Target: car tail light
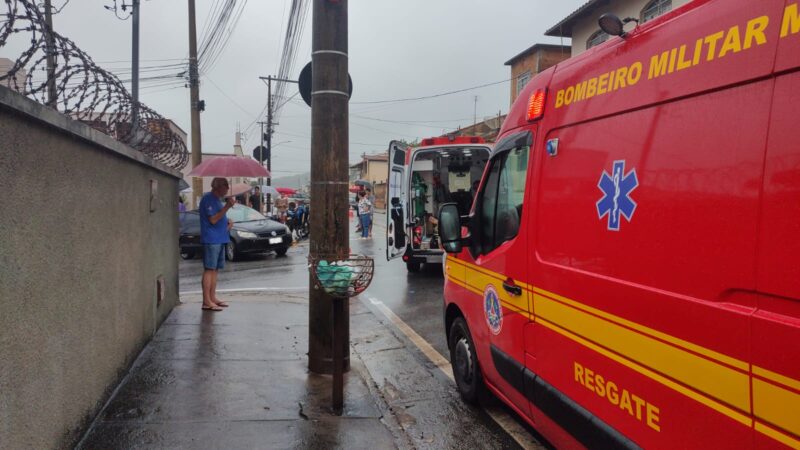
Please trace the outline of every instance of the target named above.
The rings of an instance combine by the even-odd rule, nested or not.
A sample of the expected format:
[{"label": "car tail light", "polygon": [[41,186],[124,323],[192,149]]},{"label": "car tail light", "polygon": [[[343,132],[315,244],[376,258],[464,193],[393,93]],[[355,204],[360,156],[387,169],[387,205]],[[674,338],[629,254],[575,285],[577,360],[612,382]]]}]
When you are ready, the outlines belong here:
[{"label": "car tail light", "polygon": [[543,89],[538,89],[533,92],[529,100],[527,114],[527,120],[530,122],[539,119],[543,116],[546,97],[546,91]]}]

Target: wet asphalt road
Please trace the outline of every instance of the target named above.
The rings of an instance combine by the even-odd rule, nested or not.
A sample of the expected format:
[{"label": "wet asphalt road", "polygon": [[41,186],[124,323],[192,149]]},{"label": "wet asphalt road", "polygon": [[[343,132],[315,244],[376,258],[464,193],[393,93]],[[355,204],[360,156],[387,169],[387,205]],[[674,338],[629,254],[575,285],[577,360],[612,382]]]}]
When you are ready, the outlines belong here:
[{"label": "wet asphalt road", "polygon": [[[366,304],[380,302],[387,307],[438,353],[449,361],[449,352],[446,345],[442,315],[442,269],[440,264],[423,266],[421,273],[409,274],[402,260],[386,261],[385,215],[376,214],[372,240],[359,240],[351,230],[351,248],[353,253],[372,255],[375,261],[375,277],[370,287],[361,297]],[[292,247],[284,258],[272,254],[248,256],[239,261],[227,263],[226,268],[218,275],[218,290],[223,291],[255,290],[276,291],[306,290],[308,285],[308,270],[307,266],[308,242],[304,241]],[[516,441],[504,430],[511,429],[512,433],[522,433],[529,440],[541,439],[512,412],[494,397],[482,399],[483,410],[468,409],[469,413],[476,415],[468,420],[480,422],[491,436],[487,436],[487,441],[499,442],[501,448],[519,448]],[[181,262],[179,269],[181,295],[200,293],[201,258]],[[356,325],[352,321],[363,320],[386,319],[373,307],[373,315],[359,315],[351,318],[351,327]],[[454,387],[448,390],[454,398],[447,401],[460,401]],[[502,416],[503,425],[499,425],[486,411],[490,412],[492,416]],[[404,339],[403,345],[414,347],[414,343]],[[443,384],[452,383],[444,377],[438,376]],[[453,416],[454,423],[464,420]]]},{"label": "wet asphalt road", "polygon": [[[385,224],[385,214],[375,214],[376,223],[373,230],[374,237],[369,240],[360,240],[351,231],[351,248],[353,252],[372,256],[375,261],[375,277],[370,287],[362,296],[381,301],[412,328],[441,354],[449,359],[444,333],[442,318],[442,290],[443,282],[441,265],[425,265],[420,273],[409,274],[401,260],[386,261]],[[218,276],[218,290],[236,290],[259,289],[285,291],[308,289],[308,270],[307,266],[308,244],[307,239],[292,247],[284,258],[271,253],[251,255],[245,255],[240,261],[228,262]],[[202,261],[200,256],[188,261],[181,261],[179,268],[181,294],[201,292],[200,275],[202,271]]]}]

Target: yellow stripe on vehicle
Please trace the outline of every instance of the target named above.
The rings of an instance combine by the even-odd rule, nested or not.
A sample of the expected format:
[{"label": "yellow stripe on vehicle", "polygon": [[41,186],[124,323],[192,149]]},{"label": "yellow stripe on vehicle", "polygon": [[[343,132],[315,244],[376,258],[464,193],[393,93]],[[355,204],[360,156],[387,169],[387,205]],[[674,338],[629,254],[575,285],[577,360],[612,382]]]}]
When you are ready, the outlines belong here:
[{"label": "yellow stripe on vehicle", "polygon": [[791,448],[796,449],[800,449],[800,440],[790,436],[767,425],[756,420],[755,425],[755,430]]},{"label": "yellow stripe on vehicle", "polygon": [[754,413],[755,417],[796,435],[800,435],[800,395],[771,383],[755,378],[753,380],[753,391]]},{"label": "yellow stripe on vehicle", "polygon": [[752,427],[752,421],[749,416],[738,411],[711,398],[686,387],[627,358],[621,356],[613,352],[564,329],[557,325],[552,323],[541,317],[537,316],[536,322],[578,343],[651,379],[700,403],[705,405],[727,416],[748,427]]},{"label": "yellow stripe on vehicle", "polygon": [[796,390],[800,392],[800,381],[795,380],[760,367],[756,366],[752,367],[753,374],[774,382],[778,383]]},{"label": "yellow stripe on vehicle", "polygon": [[618,353],[627,358],[663,374],[699,391],[707,394],[742,411],[750,412],[749,377],[747,373],[743,373],[616,324],[573,307],[541,295],[535,293],[534,300],[537,317],[541,317],[592,342]]},{"label": "yellow stripe on vehicle", "polygon": [[749,371],[749,364],[745,362],[694,344],[672,336],[613,315],[540,288],[534,288],[534,292],[557,300],[573,307],[601,317],[609,321],[616,323],[678,346],[736,368],[745,371]]},{"label": "yellow stripe on vehicle", "polygon": [[489,284],[494,286],[502,303],[509,305],[512,309],[526,313],[530,310],[528,299],[527,291],[522,290],[522,295],[516,296],[510,294],[504,289],[502,285],[505,279],[488,275],[481,271],[475,270],[471,267],[466,267],[466,283],[481,291],[481,295]]}]

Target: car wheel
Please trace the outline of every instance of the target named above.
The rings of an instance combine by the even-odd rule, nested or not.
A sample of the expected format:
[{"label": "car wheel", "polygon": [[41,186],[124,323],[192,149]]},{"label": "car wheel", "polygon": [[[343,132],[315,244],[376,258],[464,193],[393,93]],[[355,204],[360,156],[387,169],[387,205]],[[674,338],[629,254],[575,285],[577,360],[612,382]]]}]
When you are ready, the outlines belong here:
[{"label": "car wheel", "polygon": [[420,272],[422,263],[417,261],[407,261],[406,264],[408,272],[415,273]]},{"label": "car wheel", "polygon": [[232,240],[226,245],[225,256],[227,261],[235,261],[238,257],[239,256],[237,251],[235,242]]},{"label": "car wheel", "polygon": [[284,256],[286,255],[288,251],[288,247],[283,247],[275,250],[276,255],[280,257]]},{"label": "car wheel", "polygon": [[476,352],[472,338],[465,320],[461,317],[457,317],[454,321],[450,328],[449,339],[449,345],[452,368],[454,377],[460,394],[464,401],[471,404],[477,403],[479,391],[483,388],[483,383]]},{"label": "car wheel", "polygon": [[180,255],[182,259],[186,260],[190,260],[194,258],[195,256],[195,251],[191,250],[181,250]]}]

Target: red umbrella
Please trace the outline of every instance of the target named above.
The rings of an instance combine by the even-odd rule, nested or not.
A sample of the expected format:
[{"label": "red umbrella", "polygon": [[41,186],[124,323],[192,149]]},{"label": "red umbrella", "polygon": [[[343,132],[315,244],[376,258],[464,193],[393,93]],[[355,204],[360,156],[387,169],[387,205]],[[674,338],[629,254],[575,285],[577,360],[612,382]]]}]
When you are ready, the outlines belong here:
[{"label": "red umbrella", "polygon": [[212,159],[208,159],[192,169],[192,171],[187,175],[197,177],[269,177],[270,173],[256,161],[247,157],[231,156],[220,156]]},{"label": "red umbrella", "polygon": [[298,191],[295,189],[283,187],[277,187],[275,190],[281,194],[290,195],[294,194]]}]

